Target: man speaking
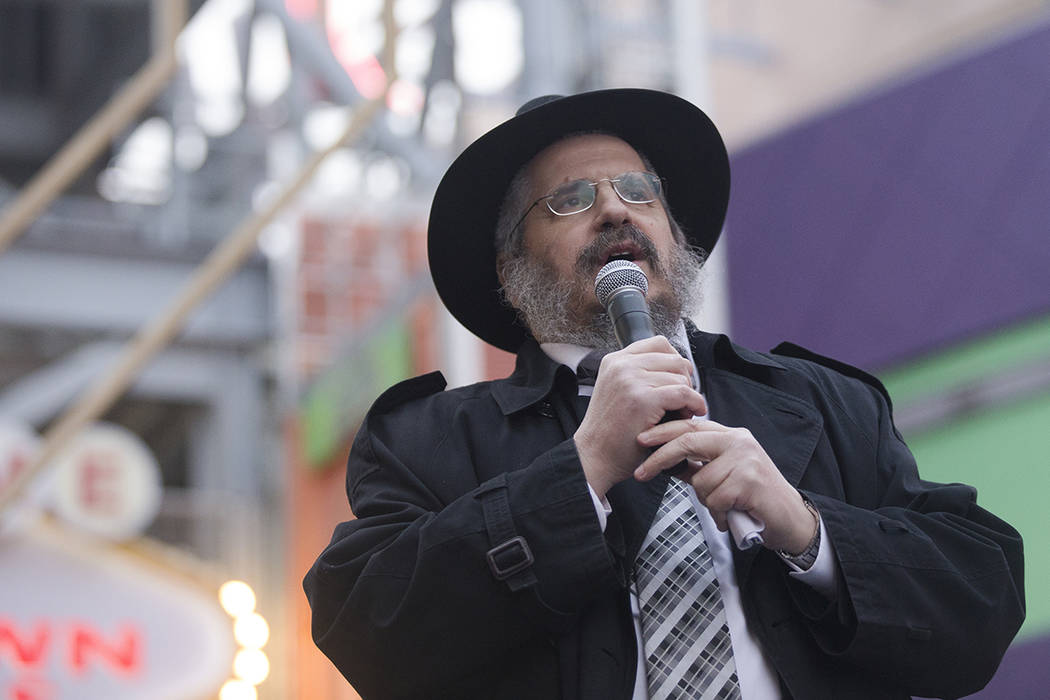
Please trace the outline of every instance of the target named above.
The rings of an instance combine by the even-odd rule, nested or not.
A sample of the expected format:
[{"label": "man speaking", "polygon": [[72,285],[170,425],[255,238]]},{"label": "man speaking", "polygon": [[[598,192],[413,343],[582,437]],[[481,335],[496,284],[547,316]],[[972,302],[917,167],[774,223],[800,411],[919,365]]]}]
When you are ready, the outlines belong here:
[{"label": "man speaking", "polygon": [[[771,354],[754,352],[691,326],[701,265],[718,238],[728,202],[729,170],[724,144],[710,120],[696,107],[668,93],[620,88],[533,101],[468,147],[447,171],[435,195],[429,226],[429,262],[436,288],[451,313],[484,341],[518,354],[515,372],[508,378],[447,391],[439,372],[402,382],[379,397],[361,427],[348,458],[347,489],[355,519],[342,524],[305,579],[316,643],[365,698],[609,699],[670,698],[769,699],[955,697],[976,691],[989,680],[1024,616],[1021,540],[1015,530],[977,505],[973,487],[924,482],[892,422],[889,399],[879,381],[851,367],[785,344]],[[620,333],[595,293],[595,278],[611,263],[630,278],[611,285],[639,289],[628,312],[646,316],[653,332]]]}]

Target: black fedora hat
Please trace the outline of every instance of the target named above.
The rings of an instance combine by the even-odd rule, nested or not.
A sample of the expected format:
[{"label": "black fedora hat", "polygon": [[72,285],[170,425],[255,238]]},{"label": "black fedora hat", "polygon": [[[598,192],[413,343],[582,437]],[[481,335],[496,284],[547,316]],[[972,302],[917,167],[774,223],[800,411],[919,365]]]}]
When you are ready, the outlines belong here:
[{"label": "black fedora hat", "polygon": [[503,302],[496,270],[495,231],[501,202],[514,175],[541,150],[570,133],[593,131],[615,134],[646,156],[667,184],[666,193],[670,209],[690,244],[710,251],[719,237],[728,204],[730,177],[728,159],[722,138],[709,118],[697,107],[676,95],[647,89],[626,88],[594,91],[570,96],[549,96],[532,100],[519,109],[517,115],[478,138],[453,162],[437,187],[428,226],[428,261],[434,284],[444,304],[462,324],[486,342],[514,353],[529,334],[513,310]]}]

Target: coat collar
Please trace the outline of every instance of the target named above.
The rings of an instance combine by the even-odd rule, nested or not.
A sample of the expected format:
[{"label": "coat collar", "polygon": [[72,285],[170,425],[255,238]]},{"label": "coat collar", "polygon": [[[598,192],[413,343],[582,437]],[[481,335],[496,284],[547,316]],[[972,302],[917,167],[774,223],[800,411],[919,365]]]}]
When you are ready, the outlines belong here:
[{"label": "coat collar", "polygon": [[786,371],[786,367],[768,355],[759,353],[734,343],[724,334],[714,334],[701,331],[687,321],[687,327],[692,348],[698,364],[716,367],[737,372],[746,376],[760,375],[763,368]]},{"label": "coat collar", "polygon": [[[550,359],[533,339],[529,338],[518,351],[515,369],[509,377],[494,382],[492,390],[495,399],[504,415],[510,415],[534,405],[547,397],[553,388],[560,373],[561,365]],[[690,322],[685,321],[695,361],[701,366],[710,365],[759,380],[770,370],[787,371],[784,366],[768,356],[735,344],[725,334],[713,334],[700,331]]]},{"label": "coat collar", "polygon": [[[758,439],[791,484],[798,484],[822,428],[822,419],[818,410],[808,402],[779,388],[778,375],[788,371],[785,366],[768,356],[733,344],[726,335],[705,333],[690,326],[689,333],[694,358],[704,376],[704,390],[710,394],[716,419],[727,426],[746,426]],[[503,414],[509,415],[533,406],[548,397],[558,382],[575,382],[575,377],[568,368],[550,359],[533,339],[529,339],[519,351],[514,372],[508,378],[492,383],[492,393]]]},{"label": "coat collar", "polygon": [[[548,396],[553,388],[561,365],[550,359],[540,348],[537,342],[530,337],[523,343],[518,352],[515,369],[509,377],[494,382],[492,386],[492,394],[504,415],[509,415],[527,408],[539,402]],[[571,374],[566,367],[564,371]]]}]

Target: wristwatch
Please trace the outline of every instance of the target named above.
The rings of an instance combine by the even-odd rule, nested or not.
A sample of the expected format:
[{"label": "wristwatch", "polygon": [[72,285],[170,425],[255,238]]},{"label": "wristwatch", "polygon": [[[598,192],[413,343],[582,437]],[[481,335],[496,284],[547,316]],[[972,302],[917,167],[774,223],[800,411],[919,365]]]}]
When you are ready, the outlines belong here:
[{"label": "wristwatch", "polygon": [[792,554],[782,550],[777,550],[778,555],[786,561],[804,571],[808,570],[815,562],[819,551],[821,538],[820,517],[815,507],[807,497],[803,494],[802,498],[805,506],[812,514],[816,522],[816,530],[812,538],[805,548],[799,554]]}]

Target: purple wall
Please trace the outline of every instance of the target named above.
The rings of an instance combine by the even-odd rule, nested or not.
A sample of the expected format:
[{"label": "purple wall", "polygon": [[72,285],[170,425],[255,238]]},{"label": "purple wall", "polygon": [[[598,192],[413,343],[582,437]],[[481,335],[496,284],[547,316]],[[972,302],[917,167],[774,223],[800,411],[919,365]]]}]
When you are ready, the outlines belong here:
[{"label": "purple wall", "polygon": [[863,367],[876,368],[1033,315],[1050,312],[1050,25],[961,61],[858,101],[732,155],[733,189],[725,239],[729,255],[731,317],[735,339],[757,349],[766,349],[785,339]]},{"label": "purple wall", "polygon": [[1050,636],[1042,636],[1019,643],[1012,645],[997,673],[985,690],[967,697],[971,700],[1045,700],[1050,694]]}]

